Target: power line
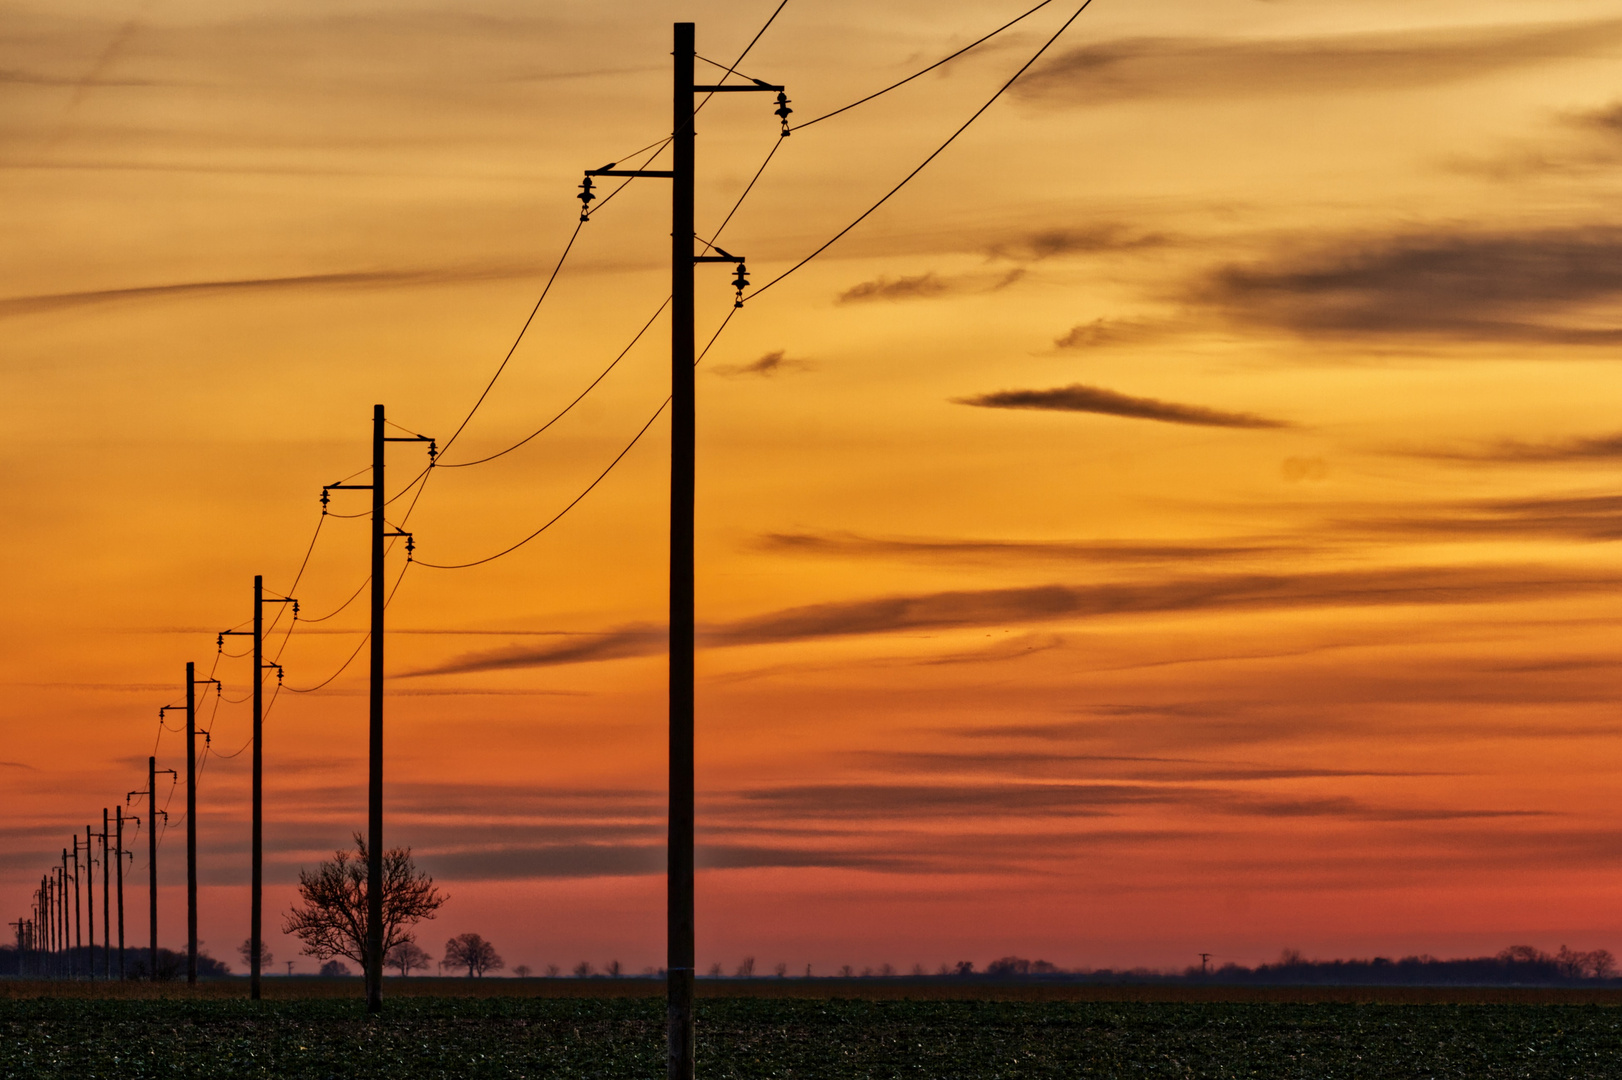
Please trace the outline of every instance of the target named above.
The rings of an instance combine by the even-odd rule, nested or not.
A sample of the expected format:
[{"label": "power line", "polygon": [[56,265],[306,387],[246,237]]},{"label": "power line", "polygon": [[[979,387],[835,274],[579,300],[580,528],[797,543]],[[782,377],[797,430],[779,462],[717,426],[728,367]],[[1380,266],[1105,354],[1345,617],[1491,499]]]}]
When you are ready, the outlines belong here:
[{"label": "power line", "polygon": [[[474,567],[497,559],[519,549],[546,531],[575,507],[611,472],[636,444],[670,403],[671,398],[667,396],[650,418],[630,441],[599,475],[565,507],[539,528],[523,539],[503,550],[484,558],[461,564],[437,564],[416,559],[419,564],[429,568],[444,569],[460,569]],[[695,367],[702,361],[731,320],[738,308],[728,308],[727,314],[695,361]]]},{"label": "power line", "polygon": [[964,54],[991,39],[1050,4],[1054,0],[1042,0],[1036,6],[966,46],[905,78],[849,104],[801,123],[790,126],[789,131],[798,131],[873,100],[908,83]]},{"label": "power line", "polygon": [[482,464],[503,456],[523,446],[544,432],[570,411],[606,377],[640,340],[669,304],[671,298],[667,296],[656,311],[638,331],[627,345],[600,374],[565,407],[535,431],[518,442],[496,453],[471,461],[455,463],[440,463],[440,468],[459,468]]},{"label": "power line", "polygon": [[579,234],[584,222],[578,221],[532,310],[521,327],[512,345],[470,410],[441,449],[442,453],[450,448],[476,413],[507,366],[553,285]]},{"label": "power line", "polygon": [[460,564],[437,564],[421,560],[415,560],[425,567],[440,569],[458,569],[474,567],[497,559],[522,547],[546,531],[569,512],[595,488],[631,450],[672,400],[668,396],[647,422],[613,460],[608,467],[565,507],[544,524],[526,537],[503,550],[483,558]]},{"label": "power line", "polygon": [[744,299],[753,299],[805,265],[830,247],[874,212],[898,192],[938,156],[1013,85],[1047,50],[1091,4],[1092,0],[1085,0],[1046,42],[966,121],[921,163],[869,208],[822,245],[778,276],[749,293]]},{"label": "power line", "polygon": [[[317,691],[329,684],[346,670],[370,639],[369,630],[355,650],[331,676],[312,687],[301,689],[289,685],[285,687],[291,693],[303,694]],[[413,563],[409,561],[402,565],[400,573],[385,600],[385,609],[390,605],[408,569]],[[282,688],[279,683],[278,691]]]}]

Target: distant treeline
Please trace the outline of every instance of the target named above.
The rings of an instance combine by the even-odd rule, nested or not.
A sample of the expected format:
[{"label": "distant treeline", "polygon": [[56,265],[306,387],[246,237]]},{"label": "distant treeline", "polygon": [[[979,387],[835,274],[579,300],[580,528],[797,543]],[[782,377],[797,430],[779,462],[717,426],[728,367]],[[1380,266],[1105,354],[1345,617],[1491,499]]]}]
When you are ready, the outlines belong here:
[{"label": "distant treeline", "polygon": [[[2,945],[0,949],[0,977],[17,976],[67,977],[69,972],[75,977],[87,977],[93,966],[94,977],[101,978],[110,960],[110,969],[114,978],[118,977],[120,966],[119,949],[83,946],[57,953],[45,954],[29,951],[20,952],[15,945]],[[187,954],[160,947],[158,951],[157,976],[160,981],[186,978]],[[127,978],[148,979],[151,957],[149,948],[126,947],[123,951],[123,970]],[[227,965],[199,950],[198,975],[204,977],[228,976],[232,972]]]},{"label": "distant treeline", "polygon": [[1488,957],[1442,959],[1427,955],[1392,958],[1308,960],[1295,950],[1285,950],[1277,962],[1250,967],[1231,963],[1206,968],[1196,965],[1175,973],[1139,969],[1123,970],[1101,969],[1066,971],[1050,963],[1011,956],[994,961],[980,974],[969,965],[958,964],[958,975],[989,977],[1055,979],[1110,982],[1115,981],[1265,985],[1511,985],[1619,982],[1614,956],[1607,950],[1575,951],[1563,946],[1554,954],[1520,944]]}]

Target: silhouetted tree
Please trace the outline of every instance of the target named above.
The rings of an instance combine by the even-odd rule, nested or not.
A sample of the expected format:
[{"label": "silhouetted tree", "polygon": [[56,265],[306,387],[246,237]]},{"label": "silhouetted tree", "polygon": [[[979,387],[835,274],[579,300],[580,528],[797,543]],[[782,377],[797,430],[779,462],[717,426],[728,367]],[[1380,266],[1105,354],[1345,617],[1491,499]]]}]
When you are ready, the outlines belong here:
[{"label": "silhouetted tree", "polygon": [[532,970],[528,965],[520,964],[513,969],[514,975],[522,979],[526,979],[532,974]]},{"label": "silhouetted tree", "polygon": [[775,965],[774,970],[775,975],[780,978],[786,977],[788,966],[785,962],[780,962]]},{"label": "silhouetted tree", "polygon": [[[247,969],[251,972],[252,968],[252,938],[250,937],[240,944],[237,951]],[[265,942],[261,939],[260,946],[260,965],[262,971],[267,971],[273,963],[273,954]]]},{"label": "silhouetted tree", "polygon": [[753,977],[755,960],[754,956],[747,956],[739,964],[736,970],[736,977],[743,978]]},{"label": "silhouetted tree", "polygon": [[480,977],[488,971],[500,970],[505,964],[492,945],[476,933],[464,933],[447,941],[442,965],[446,967],[467,967],[469,977]]},{"label": "silhouetted tree", "polygon": [[611,977],[618,978],[622,973],[622,964],[616,959],[609,962],[605,967],[605,973]]},{"label": "silhouetted tree", "polygon": [[546,967],[546,976],[550,978],[558,977],[561,969],[558,964],[548,964]]},{"label": "silhouetted tree", "polygon": [[[368,924],[367,872],[368,854],[364,836],[355,833],[356,851],[337,850],[333,860],[323,861],[315,871],[300,870],[299,882],[300,904],[286,912],[282,932],[295,935],[303,941],[303,953],[324,961],[340,955],[354,961],[365,971]],[[433,916],[448,898],[436,888],[430,875],[416,870],[409,848],[395,848],[383,853],[382,910],[382,944],[385,958],[397,945],[415,940],[408,927]]]},{"label": "silhouetted tree", "polygon": [[402,978],[408,976],[411,970],[426,971],[433,962],[431,956],[413,941],[404,941],[391,948],[385,956],[385,965],[399,969]]},{"label": "silhouetted tree", "polygon": [[573,970],[574,977],[579,978],[587,978],[594,974],[594,966],[588,961],[583,960],[576,965]]},{"label": "silhouetted tree", "polygon": [[346,977],[351,975],[351,969],[341,961],[336,959],[331,959],[320,965],[319,975],[323,977]]}]

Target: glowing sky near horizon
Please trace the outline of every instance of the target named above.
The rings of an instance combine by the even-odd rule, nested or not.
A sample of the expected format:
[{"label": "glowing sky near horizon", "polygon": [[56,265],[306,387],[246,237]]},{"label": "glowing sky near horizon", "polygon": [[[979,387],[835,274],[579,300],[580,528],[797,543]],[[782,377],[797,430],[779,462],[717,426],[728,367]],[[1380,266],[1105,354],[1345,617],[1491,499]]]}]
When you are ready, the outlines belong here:
[{"label": "glowing sky near horizon", "polygon": [[[699,372],[699,962],[910,967],[1017,954],[1072,967],[1266,961],[1288,945],[1311,955],[1480,954],[1513,943],[1622,950],[1617,621],[1622,310],[1622,17],[1601,0],[1096,0],[1040,62],[916,180],[838,244],[736,314]],[[181,740],[155,723],[193,659],[243,699],[248,661],[215,655],[215,633],[248,617],[252,575],[285,590],[317,528],[320,487],[366,466],[372,404],[409,429],[448,438],[507,351],[575,224],[580,174],[667,134],[670,22],[694,19],[702,56],[732,60],[776,3],[28,1],[0,14],[0,361],[7,618],[0,630],[1,893],[10,920],[68,838],[144,781],[147,754],[180,768]],[[667,425],[662,420],[559,525],[512,555],[472,570],[409,569],[389,612],[388,841],[411,846],[453,898],[421,941],[482,932],[512,965],[662,962]],[[788,137],[721,238],[764,284],[849,223],[953,132],[1075,9],[1059,3],[907,88]],[[661,181],[639,181],[586,224],[535,323],[445,464],[493,454],[540,427],[600,373],[666,297],[667,195]],[[496,462],[433,473],[409,519],[423,560],[462,563],[504,548],[556,514],[620,452],[668,392],[664,317],[598,387],[548,432]],[[840,107],[974,40],[1029,4],[789,0],[742,70],[789,87],[797,122]],[[286,909],[296,875],[365,826],[364,661],[315,694],[279,694],[267,723],[267,912]],[[247,704],[206,705],[214,746],[199,789],[205,947],[228,960],[247,933],[247,754]],[[699,120],[699,229],[716,227],[778,138],[766,94],[711,101]],[[337,610],[367,576],[365,520],[326,518],[297,593],[307,620]],[[271,639],[292,688],[326,680],[362,642],[364,603]],[[164,945],[183,944],[181,790],[161,854]],[[701,342],[730,309],[727,267],[699,272]],[[419,449],[395,446],[391,489],[422,468]],[[298,953],[268,918],[277,965]]]}]

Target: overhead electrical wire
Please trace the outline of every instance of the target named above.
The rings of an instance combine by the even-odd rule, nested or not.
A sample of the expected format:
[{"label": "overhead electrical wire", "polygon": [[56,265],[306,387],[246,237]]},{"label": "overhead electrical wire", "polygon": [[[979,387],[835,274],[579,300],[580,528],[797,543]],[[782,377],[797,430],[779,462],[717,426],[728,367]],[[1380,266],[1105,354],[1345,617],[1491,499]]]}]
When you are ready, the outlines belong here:
[{"label": "overhead electrical wire", "polygon": [[998,35],[1049,5],[1053,0],[1042,1],[1015,18],[973,42],[928,66],[882,89],[832,111],[789,127],[789,131],[798,131],[864,104],[886,94],[959,57]]},{"label": "overhead electrical wire", "polygon": [[782,273],[745,295],[744,301],[757,297],[808,263],[830,247],[883,205],[926,167],[948,147],[1000,98],[1058,39],[1089,6],[1092,0],[1085,0],[1048,40],[971,116],[922,162],[871,206],[827,241]]},{"label": "overhead electrical wire", "polygon": [[[325,687],[342,674],[354,660],[370,639],[371,633],[367,631],[361,642],[339,668],[329,677],[316,685],[303,689],[287,685],[286,689],[292,693],[301,694],[312,693]],[[413,563],[409,561],[402,565],[400,573],[385,600],[385,609],[390,605],[408,569]]]}]

